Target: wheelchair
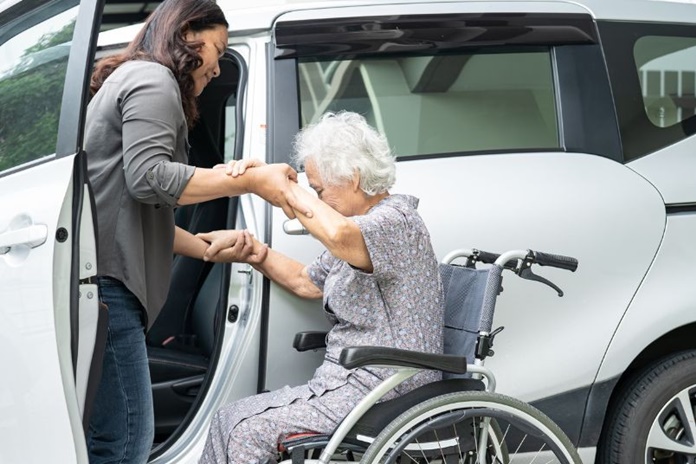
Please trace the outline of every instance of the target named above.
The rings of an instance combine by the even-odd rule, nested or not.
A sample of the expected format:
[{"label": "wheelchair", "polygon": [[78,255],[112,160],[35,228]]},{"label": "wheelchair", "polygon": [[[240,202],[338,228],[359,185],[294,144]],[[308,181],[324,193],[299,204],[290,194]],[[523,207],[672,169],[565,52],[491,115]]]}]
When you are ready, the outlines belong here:
[{"label": "wheelchair", "polygon": [[[568,437],[551,419],[527,403],[495,392],[496,384],[494,373],[484,366],[485,359],[492,354],[493,340],[503,327],[492,331],[496,298],[502,290],[502,272],[509,271],[522,278],[546,284],[563,296],[560,288],[532,271],[534,265],[548,266],[575,271],[579,262],[573,258],[528,250],[514,250],[498,254],[473,249],[453,251],[446,256],[440,266],[445,298],[444,355],[421,353],[391,348],[363,346],[344,348],[339,362],[348,369],[371,366],[395,368],[396,372],[371,391],[343,420],[330,435],[309,434],[290,436],[279,445],[281,464],[324,464],[344,462],[378,463],[507,464],[512,462],[582,464],[579,455]],[[423,386],[394,399],[379,402],[380,398],[402,382],[424,369],[443,371],[443,380]],[[302,332],[296,335],[293,345],[299,352],[324,347],[325,332]],[[465,262],[455,264],[462,257]]]}]

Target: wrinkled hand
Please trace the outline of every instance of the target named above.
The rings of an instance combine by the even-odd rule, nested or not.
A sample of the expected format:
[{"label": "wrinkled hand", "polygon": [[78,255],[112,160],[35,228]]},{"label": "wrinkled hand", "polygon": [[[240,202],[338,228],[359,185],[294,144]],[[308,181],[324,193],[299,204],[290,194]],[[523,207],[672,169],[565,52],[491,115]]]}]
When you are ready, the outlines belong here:
[{"label": "wrinkled hand", "polygon": [[263,262],[266,257],[268,249],[267,245],[257,241],[253,237],[247,230],[221,230],[205,233],[200,233],[195,235],[210,244],[203,256],[204,261],[219,262],[240,262],[252,264],[257,264]]},{"label": "wrinkled hand", "polygon": [[246,169],[263,166],[267,164],[259,159],[251,158],[248,158],[240,160],[232,160],[225,164],[219,164],[214,166],[213,169],[220,169],[224,168],[226,174],[232,177],[237,177],[245,173]]},{"label": "wrinkled hand", "polygon": [[300,212],[308,217],[312,217],[313,214],[309,207],[299,200],[295,194],[293,187],[297,185],[297,172],[287,164],[282,163],[278,164],[272,164],[256,167],[246,174],[255,176],[251,185],[251,191],[275,206],[282,208],[288,218],[293,219],[296,217],[295,210]]}]

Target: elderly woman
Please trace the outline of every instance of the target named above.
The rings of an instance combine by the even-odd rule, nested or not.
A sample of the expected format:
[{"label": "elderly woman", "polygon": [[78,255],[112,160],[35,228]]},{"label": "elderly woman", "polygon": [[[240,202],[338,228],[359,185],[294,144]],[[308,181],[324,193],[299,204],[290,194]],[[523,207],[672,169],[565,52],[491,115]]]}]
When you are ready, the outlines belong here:
[{"label": "elderly woman", "polygon": [[[357,113],[342,112],[337,114],[327,114],[318,122],[302,130],[295,139],[296,160],[305,170],[310,185],[317,193],[318,199],[301,187],[296,186],[298,198],[313,211],[313,217],[297,214],[298,219],[327,249],[307,267],[252,239],[254,251],[248,261],[267,277],[300,297],[323,300],[325,315],[334,325],[326,337],[327,347],[324,361],[307,384],[292,388],[288,387],[237,401],[219,410],[212,421],[206,446],[200,462],[246,464],[273,461],[277,456],[277,443],[288,435],[305,432],[330,433],[361,399],[394,371],[386,368],[345,369],[337,361],[343,347],[362,345],[382,346],[436,353],[442,353],[443,314],[438,266],[427,228],[416,210],[418,200],[412,196],[390,194],[388,190],[395,182],[395,161],[386,140]],[[230,230],[198,235],[210,243],[208,258],[236,242],[237,238],[228,235]],[[404,384],[392,395],[398,395],[439,378],[439,373],[429,371],[418,374]],[[234,167],[234,175],[241,174],[259,163]]]}]

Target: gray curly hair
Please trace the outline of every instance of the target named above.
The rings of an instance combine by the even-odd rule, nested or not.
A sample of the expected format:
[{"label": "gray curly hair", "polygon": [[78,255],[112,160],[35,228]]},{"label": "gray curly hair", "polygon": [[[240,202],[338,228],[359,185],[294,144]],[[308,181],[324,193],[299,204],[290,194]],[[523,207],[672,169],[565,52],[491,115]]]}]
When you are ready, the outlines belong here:
[{"label": "gray curly hair", "polygon": [[294,161],[298,167],[303,167],[310,158],[315,164],[323,182],[329,185],[338,185],[351,180],[357,171],[360,177],[359,187],[368,195],[374,195],[385,192],[395,183],[395,158],[385,137],[367,123],[366,119],[361,115],[353,112],[342,111],[337,113],[325,113],[319,121],[308,126],[298,133],[294,141]]}]

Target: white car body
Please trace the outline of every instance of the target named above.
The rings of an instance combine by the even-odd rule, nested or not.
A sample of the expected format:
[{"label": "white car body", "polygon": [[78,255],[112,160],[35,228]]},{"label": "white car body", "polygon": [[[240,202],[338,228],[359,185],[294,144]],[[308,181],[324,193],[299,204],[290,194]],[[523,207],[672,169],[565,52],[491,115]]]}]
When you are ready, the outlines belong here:
[{"label": "white car body", "polygon": [[[559,71],[577,56],[560,51],[564,44],[549,45],[557,147],[466,150],[399,158],[395,192],[419,196],[419,210],[428,226],[439,259],[452,249],[473,247],[492,252],[528,248],[576,257],[580,264],[576,273],[544,268],[542,274],[566,292],[561,299],[548,287],[507,277],[494,324],[506,328],[495,340],[496,355],[486,362],[497,375],[499,391],[535,404],[560,424],[579,449],[586,464],[595,462],[596,448],[606,432],[605,417],[629,372],[638,371],[655,358],[696,346],[696,249],[691,242],[696,234],[696,135],[690,134],[637,154],[641,144],[625,139],[621,109],[616,110],[617,72],[638,74],[638,70],[613,65],[610,34],[617,23],[668,29],[677,23],[693,41],[692,46],[649,62],[641,71],[659,73],[664,95],[666,71],[678,66],[679,97],[688,98],[687,80],[696,69],[696,5],[642,0],[518,1],[346,1],[284,4],[240,9],[234,0],[220,0],[230,24],[229,61],[239,67],[234,120],[222,126],[226,140],[220,148],[224,159],[261,157],[270,162],[286,162],[294,127],[297,92],[285,89],[287,76],[303,79],[292,56],[284,57],[281,28],[328,21],[416,16],[498,15],[585,18],[601,40],[593,40],[597,56],[579,57],[596,66],[598,56],[609,62],[578,76],[604,76],[599,84],[578,83]],[[98,273],[88,190],[80,173],[86,156],[81,151],[89,67],[97,37],[89,30],[100,13],[94,0],[82,0],[76,27],[82,38],[73,39],[55,153],[0,171],[0,364],[7,380],[0,388],[0,463],[87,463],[82,419],[96,375],[89,376],[97,331],[96,287],[87,280]],[[324,357],[322,352],[298,353],[290,350],[297,331],[328,329],[318,303],[298,299],[242,264],[216,267],[196,288],[199,296],[189,304],[193,311],[209,303],[218,322],[204,357],[209,363],[184,395],[191,412],[168,424],[168,438],[154,449],[151,463],[197,463],[213,412],[225,404],[263,390],[304,383]],[[429,120],[415,120],[411,103],[426,112],[426,97],[380,99],[400,88],[389,53],[380,50],[355,66],[373,105],[374,122],[380,130],[410,146],[437,142],[420,141]],[[226,226],[245,227],[279,251],[307,264],[323,249],[313,237],[285,234],[283,212],[249,195],[230,205]],[[21,14],[4,17],[25,3],[0,4],[0,57],[18,61],[17,53],[7,49]],[[492,94],[511,91],[508,73],[469,75],[461,94],[484,89]],[[118,51],[135,36],[139,25],[101,33],[96,58]],[[592,125],[593,116],[616,113],[600,125],[608,129],[592,141],[590,129],[574,130],[569,109],[588,112],[582,123]],[[587,109],[562,87],[573,82],[588,96],[595,87],[604,108]],[[509,120],[498,123],[517,138],[535,122],[511,111]],[[175,402],[182,389],[178,378],[167,379],[159,385],[161,397]],[[544,91],[531,74],[525,84],[535,96]],[[688,115],[662,108],[661,113],[688,120]],[[0,66],[0,86],[7,76]],[[63,228],[69,239],[57,240]]]}]

